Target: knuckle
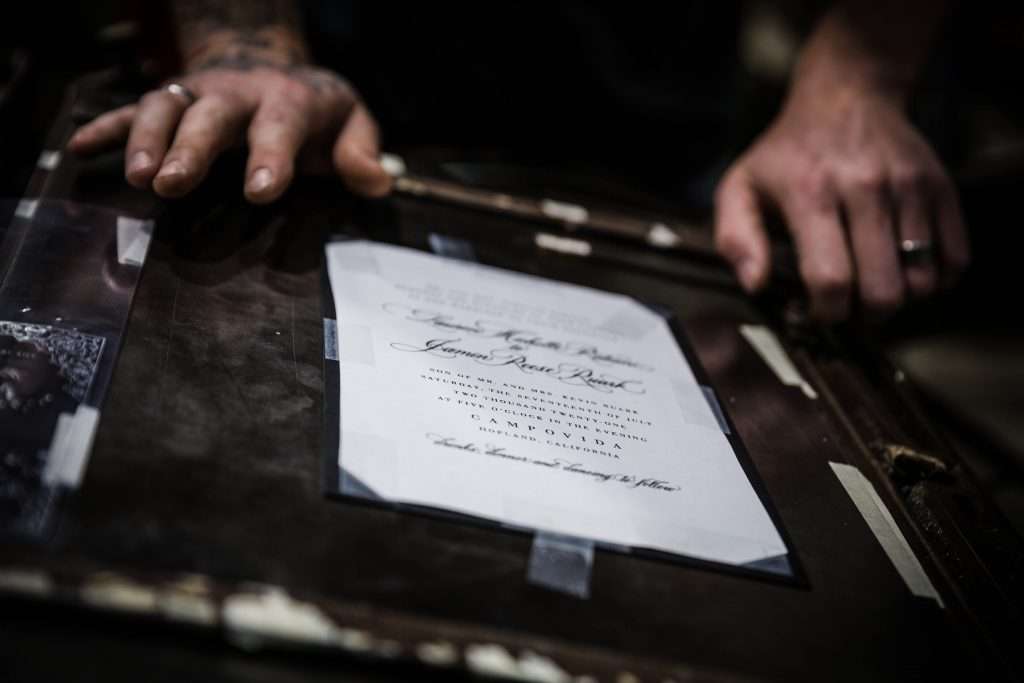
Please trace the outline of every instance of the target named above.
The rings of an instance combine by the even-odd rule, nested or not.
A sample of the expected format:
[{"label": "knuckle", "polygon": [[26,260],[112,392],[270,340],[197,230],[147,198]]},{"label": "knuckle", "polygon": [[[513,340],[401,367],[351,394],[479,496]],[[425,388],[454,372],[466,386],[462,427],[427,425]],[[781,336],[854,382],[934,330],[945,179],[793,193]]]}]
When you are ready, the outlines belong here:
[{"label": "knuckle", "polygon": [[167,102],[169,97],[174,97],[164,90],[154,90],[144,94],[140,100],[140,104],[146,107],[159,106],[163,103]]},{"label": "knuckle", "polygon": [[311,88],[303,82],[293,79],[289,79],[281,84],[278,94],[281,98],[291,106],[302,109],[306,109],[312,106],[314,99],[314,94]]},{"label": "knuckle", "polygon": [[821,165],[815,165],[798,174],[793,182],[793,188],[802,200],[816,207],[830,206],[833,192],[833,185],[831,173]]},{"label": "knuckle", "polygon": [[239,106],[240,100],[238,97],[228,92],[218,91],[212,91],[199,100],[210,114],[222,116],[229,112],[234,110]]},{"label": "knuckle", "polygon": [[879,194],[884,190],[886,181],[885,174],[881,166],[870,164],[865,164],[849,172],[845,182],[848,188],[858,192],[864,193]]},{"label": "knuckle", "polygon": [[919,166],[912,166],[898,168],[893,170],[891,180],[892,187],[897,194],[914,193],[920,193],[925,191],[933,184],[934,180],[933,174]]}]

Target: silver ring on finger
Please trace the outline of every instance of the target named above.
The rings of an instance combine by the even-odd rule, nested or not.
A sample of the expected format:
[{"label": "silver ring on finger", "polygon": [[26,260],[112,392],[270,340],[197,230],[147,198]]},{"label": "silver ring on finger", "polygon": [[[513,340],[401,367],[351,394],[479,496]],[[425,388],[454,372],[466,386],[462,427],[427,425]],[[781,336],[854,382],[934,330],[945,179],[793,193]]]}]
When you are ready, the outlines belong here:
[{"label": "silver ring on finger", "polygon": [[900,255],[902,263],[906,266],[931,264],[934,259],[934,244],[929,240],[925,240],[903,239],[899,244]]},{"label": "silver ring on finger", "polygon": [[184,100],[186,107],[188,107],[195,103],[198,99],[194,92],[180,83],[172,82],[165,85],[163,89],[168,92]]}]

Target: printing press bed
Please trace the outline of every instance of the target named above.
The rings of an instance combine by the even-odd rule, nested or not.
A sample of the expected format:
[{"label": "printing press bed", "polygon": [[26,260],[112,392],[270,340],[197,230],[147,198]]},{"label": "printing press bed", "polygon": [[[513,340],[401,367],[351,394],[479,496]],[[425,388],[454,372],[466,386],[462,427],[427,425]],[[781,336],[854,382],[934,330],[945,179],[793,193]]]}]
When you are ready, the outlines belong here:
[{"label": "printing press bed", "polygon": [[[25,196],[74,215],[76,207],[156,221],[82,485],[57,499],[52,523],[38,539],[6,538],[0,544],[0,680],[107,680],[128,676],[150,680],[414,680],[490,676],[524,680],[910,680],[1011,678],[1024,672],[1019,645],[1023,545],[976,485],[909,381],[853,333],[815,329],[779,294],[754,302],[743,295],[723,265],[704,254],[664,250],[635,241],[402,193],[377,203],[352,199],[334,178],[304,179],[274,206],[252,207],[241,198],[239,158],[226,159],[194,197],[171,204],[125,186],[117,153],[85,162],[64,154],[53,168],[37,168]],[[328,498],[323,493],[324,402],[323,243],[341,234],[429,249],[432,234],[466,242],[483,263],[629,294],[673,310],[743,443],[793,546],[802,575],[797,582],[773,581],[690,565],[597,550],[586,600],[531,585],[526,579],[531,536]],[[914,595],[829,463],[851,464],[873,485],[942,600]],[[112,95],[103,81],[86,80],[70,91],[49,135],[47,149],[59,150],[77,121],[101,110]],[[773,329],[816,398],[781,380],[738,330],[751,323]],[[424,177],[445,177],[444,159],[471,162],[459,150],[400,149],[409,169]],[[601,192],[613,208],[654,205],[611,180]],[[538,232],[589,243],[590,255],[538,245]],[[56,278],[55,264],[42,264],[39,278]],[[61,297],[78,285],[52,288]]]}]

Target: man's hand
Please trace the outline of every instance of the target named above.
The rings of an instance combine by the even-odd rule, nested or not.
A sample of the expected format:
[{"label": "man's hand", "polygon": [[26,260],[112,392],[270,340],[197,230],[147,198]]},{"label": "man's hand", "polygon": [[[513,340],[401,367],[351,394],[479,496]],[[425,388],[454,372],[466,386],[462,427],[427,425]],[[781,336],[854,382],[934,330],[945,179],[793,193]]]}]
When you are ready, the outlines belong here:
[{"label": "man's hand", "polygon": [[[848,54],[837,60],[831,51],[848,47],[833,37],[808,49],[784,109],[773,124],[727,172],[716,194],[716,245],[734,267],[743,287],[752,292],[764,287],[770,275],[770,248],[764,222],[765,209],[777,211],[786,223],[798,253],[800,273],[809,292],[812,315],[823,321],[838,321],[848,316],[856,296],[868,313],[879,317],[899,308],[907,298],[930,294],[939,284],[952,282],[969,262],[969,247],[955,188],[935,154],[906,118],[902,88],[892,87],[892,81],[869,77],[878,64],[863,65]],[[934,257],[902,261],[900,245],[906,241],[934,246]]]},{"label": "man's hand", "polygon": [[[304,47],[292,28],[276,23],[250,29],[242,21],[252,19],[256,7],[228,3],[241,26],[212,25],[204,14],[184,23],[183,33],[193,39],[182,47],[187,59],[187,73],[174,81],[194,93],[196,101],[165,89],[151,91],[138,102],[104,114],[77,131],[68,143],[69,150],[83,154],[126,141],[125,170],[127,181],[139,188],[151,187],[162,197],[181,197],[194,189],[204,178],[219,153],[243,141],[248,141],[249,155],[243,188],[248,200],[262,204],[278,198],[292,181],[297,167],[310,172],[327,172],[333,167],[352,191],[373,197],[388,193],[392,181],[378,162],[378,131],[376,123],[353,89],[335,73],[304,64]],[[259,10],[268,15],[275,9],[270,2]],[[281,17],[276,14],[258,19],[280,22]],[[202,2],[199,10],[210,11]]]}]

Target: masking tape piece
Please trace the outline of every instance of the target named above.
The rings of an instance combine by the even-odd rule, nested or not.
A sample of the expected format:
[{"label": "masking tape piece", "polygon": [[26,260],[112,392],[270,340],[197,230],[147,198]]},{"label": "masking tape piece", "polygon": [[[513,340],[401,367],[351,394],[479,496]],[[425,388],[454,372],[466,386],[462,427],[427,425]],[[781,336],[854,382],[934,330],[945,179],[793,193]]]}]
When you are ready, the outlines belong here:
[{"label": "masking tape piece", "polygon": [[29,219],[29,220],[33,218],[38,208],[39,200],[37,199],[21,199],[18,204],[15,211],[15,215],[20,218]]},{"label": "masking tape piece", "polygon": [[431,249],[437,255],[449,258],[471,262],[477,262],[477,257],[475,251],[472,245],[469,241],[444,235],[437,233],[430,233],[428,236],[428,242]]},{"label": "masking tape piece", "polygon": [[[49,485],[63,485],[73,488],[79,488],[92,447],[100,415],[99,411],[94,407],[79,405],[72,418],[64,414],[60,416],[43,475],[44,482]],[[62,418],[67,418],[65,423],[61,424]]]},{"label": "masking tape piece", "polygon": [[142,220],[124,216],[117,216],[117,239],[118,261],[120,265],[129,265],[141,267],[144,263],[151,241],[153,229],[153,222],[148,220]]},{"label": "masking tape piece", "polygon": [[806,396],[811,399],[817,399],[817,394],[813,387],[803,378],[773,331],[766,327],[758,325],[741,325],[739,329],[741,333],[773,371],[782,383],[786,385],[799,387]]},{"label": "masking tape piece", "polygon": [[37,167],[42,170],[51,171],[58,167],[62,158],[62,153],[58,150],[43,150],[40,154],[37,161]]},{"label": "masking tape piece", "polygon": [[655,223],[651,225],[646,237],[646,241],[653,246],[661,248],[670,248],[679,243],[680,238],[677,233],[662,223]]},{"label": "masking tape piece", "polygon": [[849,496],[911,592],[917,596],[934,599],[940,606],[944,607],[942,600],[902,532],[897,525],[888,508],[878,495],[873,485],[857,467],[841,463],[831,462],[829,464]]},{"label": "masking tape piece", "polygon": [[73,413],[62,412],[58,418],[51,437],[51,443],[48,450],[46,463],[43,474],[43,482],[49,485],[55,484],[60,479],[59,474],[63,467],[63,462],[67,453],[66,442],[74,416]]},{"label": "masking tape piece", "polygon": [[582,599],[588,598],[590,593],[590,579],[592,570],[594,551],[594,544],[591,540],[545,532],[537,532],[534,537],[529,560],[527,579],[529,583],[567,594]]},{"label": "masking tape piece", "polygon": [[535,245],[540,248],[561,253],[583,257],[591,256],[592,248],[591,244],[583,240],[558,236],[546,233],[537,233],[535,236]]},{"label": "masking tape piece", "polygon": [[589,217],[589,213],[586,208],[578,205],[566,203],[548,199],[543,199],[540,205],[542,213],[551,218],[573,224],[581,224],[586,223]]}]

